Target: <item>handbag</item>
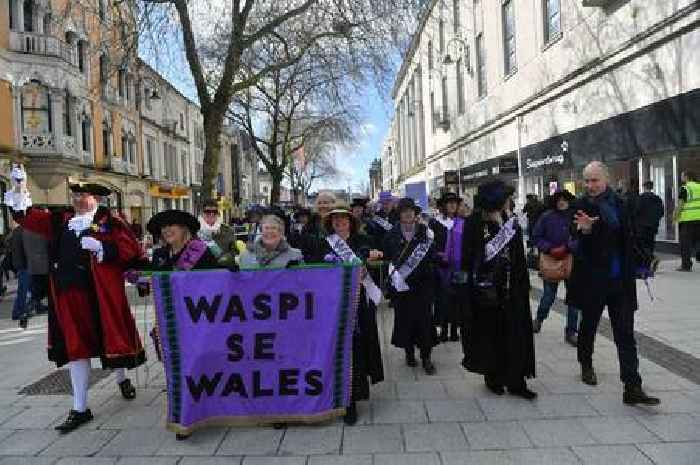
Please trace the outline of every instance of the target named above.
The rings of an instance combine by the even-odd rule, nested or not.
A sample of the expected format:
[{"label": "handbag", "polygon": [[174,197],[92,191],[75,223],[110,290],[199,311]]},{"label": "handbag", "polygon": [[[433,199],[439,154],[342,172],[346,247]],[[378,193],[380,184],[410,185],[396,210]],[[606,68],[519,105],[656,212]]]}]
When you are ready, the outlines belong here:
[{"label": "handbag", "polygon": [[539,259],[539,270],[541,275],[544,280],[552,282],[557,282],[568,279],[570,277],[573,263],[573,256],[569,253],[563,259],[558,259],[546,253],[541,253]]}]

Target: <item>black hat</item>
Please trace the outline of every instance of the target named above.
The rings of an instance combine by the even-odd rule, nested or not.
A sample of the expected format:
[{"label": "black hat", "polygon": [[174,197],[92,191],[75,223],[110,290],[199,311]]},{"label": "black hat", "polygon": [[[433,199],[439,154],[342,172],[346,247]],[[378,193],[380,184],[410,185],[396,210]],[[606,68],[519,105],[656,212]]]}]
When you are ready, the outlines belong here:
[{"label": "black hat", "polygon": [[552,209],[556,209],[558,201],[562,198],[568,202],[571,203],[577,199],[572,193],[565,189],[563,190],[558,190],[549,197],[549,207]]},{"label": "black hat", "polygon": [[398,203],[397,209],[399,213],[407,209],[413,209],[417,215],[421,213],[421,207],[415,204],[415,201],[411,198],[401,198]]},{"label": "black hat", "polygon": [[310,209],[308,208],[298,208],[294,213],[293,218],[297,221],[300,217],[305,216],[311,217],[312,213]]},{"label": "black hat", "polygon": [[70,187],[71,191],[75,193],[86,193],[97,196],[109,196],[112,192],[109,188],[95,183],[78,183],[76,184],[71,184]]},{"label": "black hat", "polygon": [[185,211],[172,209],[158,213],[150,219],[147,225],[147,229],[155,238],[160,237],[162,228],[166,226],[175,225],[181,225],[187,227],[194,236],[200,230],[200,222],[195,216]]},{"label": "black hat", "polygon": [[457,195],[456,193],[451,192],[447,191],[449,192],[444,192],[441,197],[437,200],[437,205],[440,206],[444,205],[450,201],[454,201],[458,203],[462,201],[462,198]]},{"label": "black hat", "polygon": [[494,180],[480,184],[478,187],[477,193],[474,199],[475,206],[487,212],[499,210],[504,206],[507,199],[513,193],[503,181],[498,180]]},{"label": "black hat", "polygon": [[369,202],[369,199],[365,198],[354,198],[351,203],[350,206],[351,210],[354,207],[359,206],[364,208],[366,207],[368,202]]}]

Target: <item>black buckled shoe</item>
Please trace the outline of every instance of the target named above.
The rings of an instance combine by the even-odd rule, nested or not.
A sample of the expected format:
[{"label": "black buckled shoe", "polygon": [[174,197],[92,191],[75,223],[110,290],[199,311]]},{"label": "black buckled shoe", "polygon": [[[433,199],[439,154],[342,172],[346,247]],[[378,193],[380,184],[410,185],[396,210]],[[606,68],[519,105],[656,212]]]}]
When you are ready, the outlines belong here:
[{"label": "black buckled shoe", "polygon": [[581,378],[582,382],[588,385],[592,386],[596,386],[598,383],[597,377],[593,367],[585,367],[581,366]]},{"label": "black buckled shoe", "polygon": [[176,433],[176,440],[179,441],[183,441],[188,439],[191,435],[191,433]]},{"label": "black buckled shoe", "polygon": [[351,401],[350,405],[347,407],[345,416],[344,417],[344,423],[349,426],[352,426],[356,424],[358,418],[357,409],[355,401]]},{"label": "black buckled shoe", "polygon": [[427,375],[431,376],[435,374],[436,373],[436,369],[430,358],[426,358],[422,360],[422,365],[424,370]]},{"label": "black buckled shoe", "polygon": [[71,409],[67,418],[64,422],[54,428],[56,430],[64,434],[72,431],[76,429],[82,425],[90,421],[94,418],[89,408],[83,412],[79,412]]},{"label": "black buckled shoe", "polygon": [[625,390],[623,396],[623,403],[629,405],[640,405],[655,406],[660,404],[660,399],[658,398],[649,396],[642,390],[641,386],[633,386],[629,385],[625,386]]},{"label": "black buckled shoe", "polygon": [[119,384],[119,388],[121,392],[123,398],[127,400],[131,400],[135,399],[136,395],[136,391],[135,387],[131,383],[130,379],[127,378]]}]

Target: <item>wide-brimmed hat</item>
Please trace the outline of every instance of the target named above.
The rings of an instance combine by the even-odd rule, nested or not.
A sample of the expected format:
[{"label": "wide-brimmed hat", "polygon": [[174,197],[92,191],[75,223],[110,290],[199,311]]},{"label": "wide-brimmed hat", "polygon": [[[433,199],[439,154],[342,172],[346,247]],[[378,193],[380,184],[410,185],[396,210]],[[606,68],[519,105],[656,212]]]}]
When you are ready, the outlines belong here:
[{"label": "wide-brimmed hat", "polygon": [[70,185],[70,190],[75,193],[86,193],[97,196],[109,196],[112,192],[110,189],[102,185],[95,183],[76,183]]},{"label": "wide-brimmed hat", "polygon": [[562,198],[568,202],[571,203],[577,199],[572,193],[565,189],[561,190],[558,190],[549,196],[549,208],[556,208],[558,201]]},{"label": "wide-brimmed hat", "polygon": [[494,180],[483,183],[478,186],[477,193],[474,199],[474,206],[487,212],[499,210],[504,206],[507,199],[512,193],[511,189],[502,180]]},{"label": "wide-brimmed hat", "polygon": [[441,196],[437,201],[437,205],[440,206],[444,205],[449,202],[453,201],[458,203],[462,201],[462,198],[457,195],[456,193],[450,192],[444,192]]},{"label": "wide-brimmed hat", "polygon": [[349,217],[351,224],[351,228],[353,231],[357,231],[358,227],[357,219],[353,216],[349,208],[344,205],[340,206],[336,205],[333,209],[324,216],[323,220],[324,228],[329,232],[333,231],[332,224],[332,220],[333,216],[338,215],[344,215]]},{"label": "wide-brimmed hat", "polygon": [[411,198],[403,198],[399,200],[397,207],[398,212],[400,213],[404,210],[413,210],[418,215],[421,211],[421,206],[416,205],[415,201]]},{"label": "wide-brimmed hat", "polygon": [[155,238],[160,237],[162,228],[166,226],[175,225],[180,225],[189,229],[192,235],[194,235],[200,230],[200,222],[195,216],[190,213],[185,211],[172,209],[158,213],[150,219],[147,225],[147,229]]}]

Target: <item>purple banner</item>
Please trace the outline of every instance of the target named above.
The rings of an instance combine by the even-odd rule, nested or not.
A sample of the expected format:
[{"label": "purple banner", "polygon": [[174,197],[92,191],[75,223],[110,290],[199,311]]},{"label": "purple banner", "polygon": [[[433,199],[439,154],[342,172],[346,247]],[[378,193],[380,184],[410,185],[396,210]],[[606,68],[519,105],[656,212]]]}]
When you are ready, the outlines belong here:
[{"label": "purple banner", "polygon": [[343,414],[349,402],[352,337],[359,293],[359,267],[342,266],[232,272],[225,270],[155,274],[153,280],[157,317],[168,389],[168,429],[183,433],[204,425],[320,421]]}]

